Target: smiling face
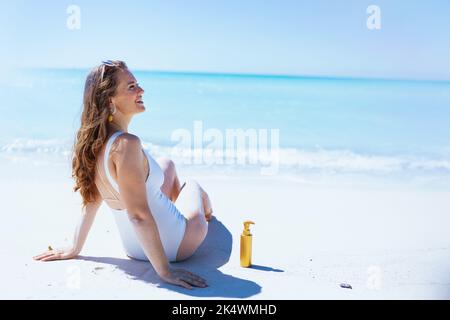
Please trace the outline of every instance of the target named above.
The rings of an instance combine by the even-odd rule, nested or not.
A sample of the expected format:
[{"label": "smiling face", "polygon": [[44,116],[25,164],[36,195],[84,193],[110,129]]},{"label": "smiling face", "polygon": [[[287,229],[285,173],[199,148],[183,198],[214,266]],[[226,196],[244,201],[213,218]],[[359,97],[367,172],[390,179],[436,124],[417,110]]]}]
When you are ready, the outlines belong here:
[{"label": "smiling face", "polygon": [[142,97],[144,90],[140,87],[132,73],[126,69],[122,69],[117,74],[117,79],[118,85],[115,94],[111,99],[111,101],[121,113],[128,116],[145,111],[145,108]]}]

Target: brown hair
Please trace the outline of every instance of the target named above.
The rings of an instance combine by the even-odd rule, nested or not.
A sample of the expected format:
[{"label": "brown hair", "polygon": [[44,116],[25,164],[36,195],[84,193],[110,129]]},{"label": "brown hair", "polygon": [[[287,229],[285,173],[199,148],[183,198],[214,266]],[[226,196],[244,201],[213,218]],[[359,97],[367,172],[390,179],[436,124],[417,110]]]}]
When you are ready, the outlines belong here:
[{"label": "brown hair", "polygon": [[84,91],[83,104],[83,109],[81,117],[81,126],[77,133],[73,148],[72,167],[72,176],[75,181],[74,192],[79,190],[83,200],[83,208],[90,202],[94,202],[99,193],[95,184],[95,178],[96,162],[98,154],[106,141],[108,134],[108,129],[107,124],[110,111],[110,98],[115,95],[118,84],[117,77],[117,73],[121,70],[127,69],[126,64],[122,61],[115,60],[104,63],[92,69],[86,79]]}]

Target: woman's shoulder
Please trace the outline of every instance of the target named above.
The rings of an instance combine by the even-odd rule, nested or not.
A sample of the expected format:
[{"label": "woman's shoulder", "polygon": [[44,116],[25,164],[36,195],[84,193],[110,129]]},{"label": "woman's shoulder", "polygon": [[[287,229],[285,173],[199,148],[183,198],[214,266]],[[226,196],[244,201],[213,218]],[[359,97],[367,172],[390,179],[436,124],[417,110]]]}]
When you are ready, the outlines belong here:
[{"label": "woman's shoulder", "polygon": [[136,135],[130,133],[124,132],[120,133],[116,139],[116,141],[118,141],[124,143],[132,143],[141,142],[140,138]]},{"label": "woman's shoulder", "polygon": [[114,150],[115,153],[139,151],[142,147],[141,141],[139,137],[135,135],[130,133],[124,132],[117,136],[117,137],[113,143],[112,147],[112,151]]}]

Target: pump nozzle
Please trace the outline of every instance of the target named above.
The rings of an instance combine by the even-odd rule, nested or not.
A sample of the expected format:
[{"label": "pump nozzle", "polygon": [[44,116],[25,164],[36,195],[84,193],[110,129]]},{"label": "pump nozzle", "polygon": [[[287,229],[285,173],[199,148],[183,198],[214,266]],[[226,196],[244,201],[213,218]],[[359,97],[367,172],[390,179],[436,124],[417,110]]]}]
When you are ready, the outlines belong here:
[{"label": "pump nozzle", "polygon": [[245,221],[244,224],[244,229],[242,234],[247,236],[250,235],[251,235],[249,227],[250,224],[255,224],[254,222],[250,221]]},{"label": "pump nozzle", "polygon": [[250,225],[250,224],[254,224],[254,222],[248,220],[244,222],[244,229],[240,238],[241,239],[240,248],[240,265],[243,267],[247,267],[251,266],[252,252],[252,236],[249,229]]}]

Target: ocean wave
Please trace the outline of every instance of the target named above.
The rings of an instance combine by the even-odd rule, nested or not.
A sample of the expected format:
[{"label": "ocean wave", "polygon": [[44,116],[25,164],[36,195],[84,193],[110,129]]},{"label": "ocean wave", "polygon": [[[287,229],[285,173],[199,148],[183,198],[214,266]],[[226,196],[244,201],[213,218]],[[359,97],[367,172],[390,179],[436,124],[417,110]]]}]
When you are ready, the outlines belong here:
[{"label": "ocean wave", "polygon": [[[231,168],[256,168],[276,165],[279,170],[302,172],[361,173],[386,175],[416,171],[425,172],[441,172],[450,173],[450,160],[446,158],[427,157],[415,155],[378,155],[364,154],[349,150],[328,150],[324,149],[308,150],[289,148],[270,149],[264,150],[250,149],[222,150],[205,148],[201,149],[194,149],[154,144],[143,140],[142,145],[154,158],[165,157],[170,157],[180,166],[207,166],[219,169],[229,170]],[[65,139],[16,139],[0,146],[0,154],[2,158],[15,162],[27,161],[31,159],[38,163],[38,159],[45,159],[44,163],[59,163],[70,162],[72,154],[72,141]]]},{"label": "ocean wave", "polygon": [[33,156],[31,155],[43,154],[59,156],[68,156],[71,152],[71,147],[67,140],[57,139],[21,139],[19,138],[0,146],[0,153],[7,154],[12,154],[23,155],[27,154]]}]

